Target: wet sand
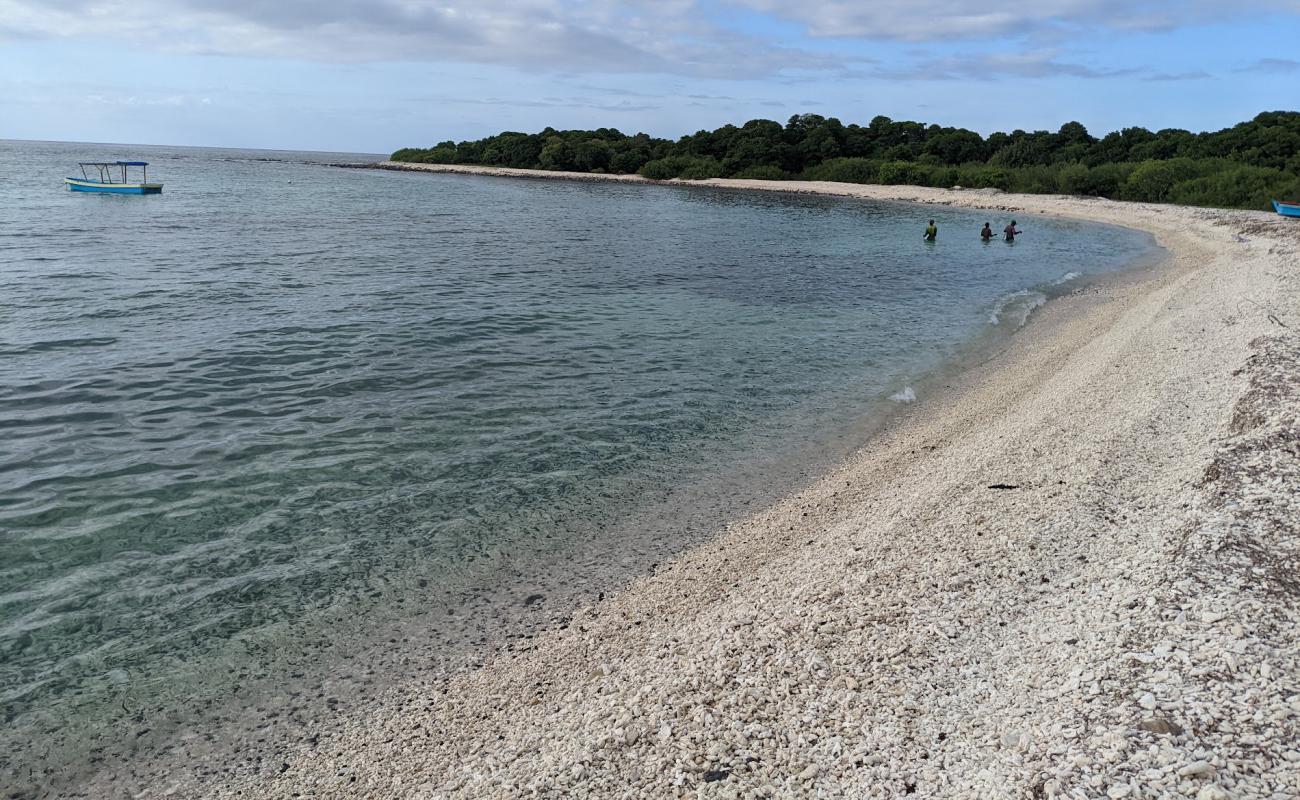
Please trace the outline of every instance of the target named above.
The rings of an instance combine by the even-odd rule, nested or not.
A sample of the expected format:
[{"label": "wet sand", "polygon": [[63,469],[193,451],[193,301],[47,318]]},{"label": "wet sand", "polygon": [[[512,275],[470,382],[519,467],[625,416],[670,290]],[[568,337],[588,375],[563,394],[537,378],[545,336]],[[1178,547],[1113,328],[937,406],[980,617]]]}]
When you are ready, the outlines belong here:
[{"label": "wet sand", "polygon": [[[1013,214],[1030,231],[1036,213],[1068,216],[1148,230],[1172,256],[1162,268],[1093,286],[1050,303],[990,360],[930,388],[862,451],[799,492],[745,518],[543,634],[474,668],[389,686],[358,707],[317,710],[317,734],[255,744],[259,760],[177,744],[165,758],[97,775],[80,788],[85,796],[266,797],[1081,797],[1294,797],[1300,795],[1300,648],[1297,411],[1300,407],[1300,227],[1269,215],[1054,197],[818,183],[706,181],[735,189],[806,192],[991,209],[994,222]],[[493,175],[512,170],[434,169]]]}]

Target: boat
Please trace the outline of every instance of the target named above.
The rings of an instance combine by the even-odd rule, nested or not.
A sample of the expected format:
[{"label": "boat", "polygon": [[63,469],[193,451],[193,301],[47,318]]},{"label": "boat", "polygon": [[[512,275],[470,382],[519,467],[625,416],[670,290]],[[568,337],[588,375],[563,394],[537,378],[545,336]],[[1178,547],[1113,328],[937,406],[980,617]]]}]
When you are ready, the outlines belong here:
[{"label": "boat", "polygon": [[1291,217],[1300,218],[1300,203],[1289,203],[1273,200],[1273,204],[1277,212],[1281,215]]},{"label": "boat", "polygon": [[[65,178],[65,183],[71,191],[129,194],[161,194],[163,183],[148,183],[147,178],[147,161],[116,161],[114,162],[78,162],[83,174],[82,178]],[[128,182],[128,168],[140,167],[140,182]],[[99,178],[92,178],[87,168],[94,168]],[[119,168],[121,180],[115,180],[118,176]]]}]

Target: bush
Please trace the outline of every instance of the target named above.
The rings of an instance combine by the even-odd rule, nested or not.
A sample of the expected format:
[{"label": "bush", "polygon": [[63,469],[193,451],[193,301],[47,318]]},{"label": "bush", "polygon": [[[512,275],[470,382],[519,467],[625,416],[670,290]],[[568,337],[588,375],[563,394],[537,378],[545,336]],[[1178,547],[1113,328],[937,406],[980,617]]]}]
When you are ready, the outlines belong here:
[{"label": "bush", "polygon": [[748,168],[732,176],[741,179],[768,180],[790,180],[795,177],[776,166],[768,165],[761,165]]},{"label": "bush", "polygon": [[683,157],[666,157],[668,158],[657,159],[646,163],[638,170],[638,174],[648,179],[655,180],[668,180],[676,177],[684,167],[684,162],[689,160]]},{"label": "bush", "polygon": [[1181,204],[1203,206],[1226,206],[1264,210],[1272,210],[1271,200],[1300,197],[1300,179],[1276,169],[1244,166],[1236,166],[1213,174],[1177,183],[1168,191],[1168,201]]},{"label": "bush", "polygon": [[696,180],[721,177],[722,169],[721,163],[712,157],[670,156],[646,163],[639,171],[640,176],[653,180],[666,180],[677,178]]},{"label": "bush", "polygon": [[1152,202],[1166,202],[1175,184],[1197,177],[1195,163],[1190,159],[1175,159],[1166,161],[1144,161],[1136,167],[1120,189],[1120,197],[1126,200]]},{"label": "bush", "polygon": [[1011,172],[1010,190],[1016,192],[1042,194],[1049,194],[1058,191],[1057,169],[1049,166],[1027,166]]},{"label": "bush", "polygon": [[1059,193],[1070,195],[1085,195],[1089,193],[1083,189],[1088,186],[1088,178],[1089,168],[1082,164],[1075,163],[1064,165],[1058,172],[1056,178],[1056,188]]},{"label": "bush", "polygon": [[889,161],[880,165],[878,176],[878,182],[887,185],[917,185],[921,183],[926,172],[925,167],[911,162],[897,161]]},{"label": "bush", "polygon": [[949,188],[958,183],[959,172],[956,167],[937,165],[925,167],[922,173],[918,175],[918,185],[940,188]]},{"label": "bush", "polygon": [[1079,189],[1079,193],[1083,195],[1105,197],[1114,199],[1119,197],[1121,189],[1136,166],[1130,163],[1101,164],[1090,168]]},{"label": "bush", "polygon": [[1011,177],[1007,170],[999,168],[980,165],[967,165],[959,168],[956,182],[968,188],[995,188],[1007,191],[1011,185]]},{"label": "bush", "polygon": [[614,154],[610,164],[610,171],[619,174],[636,174],[649,160],[643,152],[625,151]]},{"label": "bush", "polygon": [[806,169],[801,177],[806,180],[869,184],[877,183],[879,179],[880,162],[863,158],[836,158]]},{"label": "bush", "polygon": [[721,177],[723,173],[722,165],[718,160],[712,157],[693,158],[677,176],[685,180],[701,180]]}]

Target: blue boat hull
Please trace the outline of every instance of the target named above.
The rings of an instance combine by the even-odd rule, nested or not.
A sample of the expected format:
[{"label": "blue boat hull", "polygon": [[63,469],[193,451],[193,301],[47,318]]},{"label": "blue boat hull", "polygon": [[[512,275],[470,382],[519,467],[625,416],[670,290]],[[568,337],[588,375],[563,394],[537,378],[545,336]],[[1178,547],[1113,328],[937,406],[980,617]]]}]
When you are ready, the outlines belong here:
[{"label": "blue boat hull", "polygon": [[65,182],[71,191],[124,194],[157,194],[162,192],[162,184],[142,183],[136,184],[114,183],[103,183],[98,181],[70,178],[65,178]]},{"label": "blue boat hull", "polygon": [[1274,200],[1273,204],[1277,212],[1282,215],[1289,217],[1300,218],[1300,204],[1286,203]]}]

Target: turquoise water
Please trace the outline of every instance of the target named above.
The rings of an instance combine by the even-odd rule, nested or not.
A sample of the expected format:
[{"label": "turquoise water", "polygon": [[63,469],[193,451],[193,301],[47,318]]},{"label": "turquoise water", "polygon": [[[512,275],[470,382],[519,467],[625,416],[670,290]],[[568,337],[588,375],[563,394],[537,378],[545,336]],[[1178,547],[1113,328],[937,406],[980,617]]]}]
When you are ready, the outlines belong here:
[{"label": "turquoise water", "polygon": [[[1025,234],[1014,246],[977,240],[982,223],[1008,221],[982,213],[709,189],[530,181],[337,169],[328,163],[372,161],[367,156],[0,142],[7,178],[0,189],[0,590],[0,711],[17,732],[27,719],[95,718],[123,685],[145,680],[154,693],[234,639],[279,625],[278,638],[313,637],[312,614],[398,616],[421,611],[421,591],[464,579],[471,565],[508,553],[554,555],[575,537],[595,538],[685,488],[706,497],[708,481],[740,462],[770,463],[755,494],[778,485],[783,454],[842,437],[906,393],[917,376],[960,357],[972,340],[1017,327],[1043,298],[1152,253],[1151,241],[1130,231],[1045,219],[1019,219]],[[65,192],[60,181],[80,159],[146,158],[165,193],[147,198]],[[920,241],[930,216],[939,219],[938,244]]]}]

